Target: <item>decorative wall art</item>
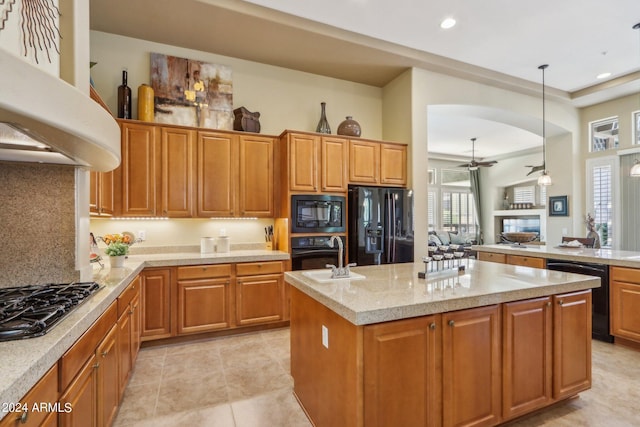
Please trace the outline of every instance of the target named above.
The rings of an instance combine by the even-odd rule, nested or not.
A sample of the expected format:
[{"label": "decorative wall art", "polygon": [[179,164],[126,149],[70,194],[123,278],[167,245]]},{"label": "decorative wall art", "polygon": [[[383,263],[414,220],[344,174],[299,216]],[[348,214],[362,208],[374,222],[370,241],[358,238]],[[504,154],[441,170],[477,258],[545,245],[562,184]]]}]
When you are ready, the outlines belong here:
[{"label": "decorative wall art", "polygon": [[555,196],[549,197],[549,216],[568,216],[568,196]]},{"label": "decorative wall art", "polygon": [[151,85],[154,91],[155,115],[154,122],[216,129],[233,130],[234,115],[233,110],[232,87],[232,74],[231,67],[155,53],[151,53]]}]

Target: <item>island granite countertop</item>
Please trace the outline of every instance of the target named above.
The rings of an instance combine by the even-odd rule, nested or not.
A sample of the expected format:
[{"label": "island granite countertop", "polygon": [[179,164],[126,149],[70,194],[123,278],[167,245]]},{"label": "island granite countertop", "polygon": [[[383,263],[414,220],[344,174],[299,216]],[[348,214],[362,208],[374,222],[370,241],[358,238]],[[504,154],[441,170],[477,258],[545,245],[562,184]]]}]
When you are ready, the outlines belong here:
[{"label": "island granite countertop", "polygon": [[322,283],[308,277],[301,271],[285,272],[285,281],[327,307],[355,325],[363,325],[446,312],[588,289],[600,287],[600,278],[549,270],[473,260],[465,260],[466,271],[462,274],[452,270],[428,274],[427,279],[418,279],[418,273],[424,271],[423,262],[360,267],[354,267],[350,271],[363,275],[364,279],[340,279]]},{"label": "island granite countertop", "polygon": [[542,245],[520,245],[494,244],[492,245],[474,245],[472,249],[479,252],[485,252],[535,257],[549,259],[549,258],[556,259],[596,263],[623,267],[640,268],[640,252],[608,249],[577,248]]},{"label": "island granite countertop", "polygon": [[[130,255],[125,262],[124,268],[109,269],[107,259],[105,269],[94,269],[94,279],[102,288],[67,315],[64,319],[43,336],[20,340],[0,342],[0,403],[18,402],[96,320],[145,267],[165,267],[185,265],[213,264],[286,260],[290,258],[287,252],[268,250],[233,250],[226,253],[202,254],[198,252],[189,252]],[[0,420],[7,414],[0,410]]]}]

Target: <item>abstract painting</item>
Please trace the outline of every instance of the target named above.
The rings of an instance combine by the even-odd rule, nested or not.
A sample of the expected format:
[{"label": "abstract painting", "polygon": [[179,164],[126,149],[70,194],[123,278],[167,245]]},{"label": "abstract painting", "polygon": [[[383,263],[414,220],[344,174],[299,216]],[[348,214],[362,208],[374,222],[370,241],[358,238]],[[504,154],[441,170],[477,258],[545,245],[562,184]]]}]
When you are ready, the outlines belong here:
[{"label": "abstract painting", "polygon": [[199,61],[155,53],[151,53],[151,85],[154,91],[155,122],[188,126],[228,130],[233,130],[234,115],[233,110],[233,89],[231,68],[227,66],[207,63]]}]

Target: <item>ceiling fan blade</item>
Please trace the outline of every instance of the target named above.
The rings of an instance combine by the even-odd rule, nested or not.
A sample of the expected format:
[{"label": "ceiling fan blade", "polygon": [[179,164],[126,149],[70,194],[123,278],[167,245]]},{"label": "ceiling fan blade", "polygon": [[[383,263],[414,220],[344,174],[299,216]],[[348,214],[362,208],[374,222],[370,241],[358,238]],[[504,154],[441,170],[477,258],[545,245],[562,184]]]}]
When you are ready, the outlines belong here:
[{"label": "ceiling fan blade", "polygon": [[493,160],[495,161],[485,161],[477,162],[478,165],[485,166],[492,166],[492,165],[497,163],[497,161]]},{"label": "ceiling fan blade", "polygon": [[470,163],[467,163],[463,164],[457,165],[457,167],[470,167],[471,165]]}]

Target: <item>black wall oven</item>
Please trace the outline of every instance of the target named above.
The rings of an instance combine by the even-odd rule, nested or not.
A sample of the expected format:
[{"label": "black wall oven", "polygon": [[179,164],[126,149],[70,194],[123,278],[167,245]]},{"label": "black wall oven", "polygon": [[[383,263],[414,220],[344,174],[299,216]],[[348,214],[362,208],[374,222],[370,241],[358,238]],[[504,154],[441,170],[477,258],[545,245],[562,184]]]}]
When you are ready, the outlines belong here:
[{"label": "black wall oven", "polygon": [[346,232],[346,198],[342,196],[318,195],[293,195],[291,201],[292,233],[342,233]]},{"label": "black wall oven", "polygon": [[[303,237],[291,237],[291,255],[292,271],[315,269],[325,269],[327,264],[338,265],[338,248],[336,244],[334,248],[329,247],[330,236],[307,236]],[[341,237],[344,246],[345,242],[345,238]]]}]

